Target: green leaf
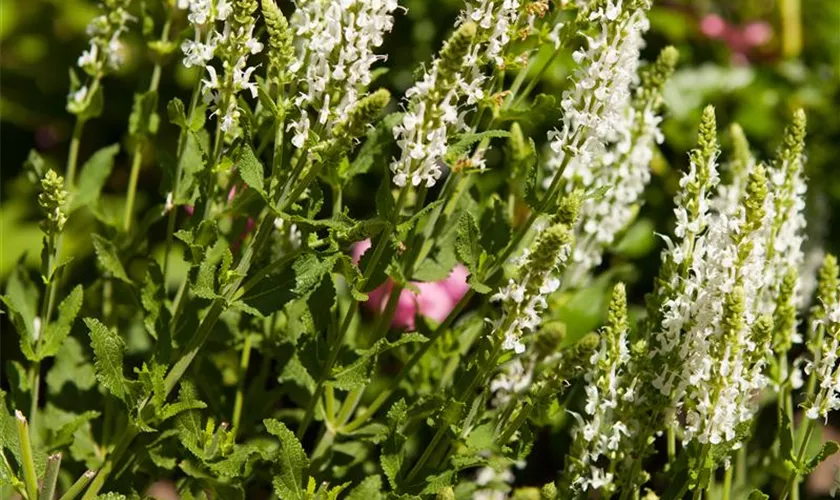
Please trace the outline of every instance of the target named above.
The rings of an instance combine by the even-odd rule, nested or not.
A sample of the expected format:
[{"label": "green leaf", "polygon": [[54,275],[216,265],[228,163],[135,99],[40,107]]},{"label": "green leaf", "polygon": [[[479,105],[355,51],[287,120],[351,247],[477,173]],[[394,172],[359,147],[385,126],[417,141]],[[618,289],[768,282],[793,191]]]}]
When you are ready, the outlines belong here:
[{"label": "green leaf", "polygon": [[392,220],[395,204],[391,188],[391,183],[388,177],[382,180],[376,193],[375,200],[376,210],[379,217],[384,220]]},{"label": "green leaf", "polygon": [[559,108],[553,95],[543,94],[538,94],[530,104],[522,106],[512,107],[499,113],[499,115],[494,119],[498,122],[517,121],[535,123],[553,122],[552,118],[559,113]]},{"label": "green leaf", "polygon": [[[353,161],[338,173],[342,179],[349,179],[360,174],[367,173],[375,164],[387,164],[390,157],[390,151],[396,142],[392,130],[394,126],[402,120],[403,113],[391,113],[378,122],[374,128],[368,132],[366,138]],[[391,183],[382,181],[390,187]]]},{"label": "green leaf", "polygon": [[132,283],[125,270],[121,262],[114,244],[110,241],[96,234],[91,235],[97,257],[101,265],[116,278],[121,280],[128,284]]},{"label": "green leaf", "polygon": [[159,124],[159,117],[156,111],[158,98],[158,93],[154,89],[143,93],[138,93],[134,95],[134,101],[131,114],[129,118],[129,133],[133,136],[141,136],[154,135],[157,131]]},{"label": "green leaf", "polygon": [[25,267],[20,263],[13,271],[6,286],[5,294],[2,299],[7,308],[11,321],[18,333],[21,350],[25,357],[31,361],[37,361],[34,345],[36,339],[34,330],[35,326],[36,309],[39,296],[38,290],[29,278]]},{"label": "green leaf", "polygon": [[38,354],[40,359],[53,356],[57,353],[70,332],[81,307],[83,299],[83,289],[81,285],[77,285],[71,292],[62,302],[59,307],[57,320],[48,324],[44,332],[44,341]]},{"label": "green leaf", "polygon": [[840,444],[834,441],[828,441],[823,443],[819,452],[807,462],[801,470],[800,475],[804,476],[809,474],[815,470],[817,466],[839,450],[840,450]]},{"label": "green leaf", "polygon": [[84,321],[89,330],[95,361],[96,376],[100,383],[114,396],[120,399],[131,408],[134,402],[136,382],[127,380],[124,375],[123,371],[125,344],[121,337],[114,331],[108,328],[98,320],[93,318],[85,318]]},{"label": "green leaf", "polygon": [[649,219],[641,219],[630,226],[613,248],[613,252],[623,257],[631,259],[638,259],[650,253],[656,246],[655,230],[653,222]]},{"label": "green leaf", "polygon": [[70,421],[65,423],[60,427],[55,435],[50,441],[50,450],[59,449],[71,444],[74,439],[74,434],[89,421],[98,418],[101,412],[90,410],[75,416]]},{"label": "green leaf", "polygon": [[70,336],[65,339],[56,355],[54,363],[48,372],[46,378],[47,386],[51,395],[68,394],[73,395],[72,390],[64,386],[69,385],[78,392],[86,391],[96,386],[96,373],[93,365],[86,356],[81,344],[76,338]]},{"label": "green leaf", "polygon": [[769,500],[770,496],[757,489],[753,489],[750,493],[747,500]]},{"label": "green leaf", "polygon": [[280,448],[277,460],[279,467],[279,474],[273,478],[273,486],[279,498],[286,499],[297,499],[302,500],[306,498],[304,490],[304,478],[308,477],[309,460],[302,446],[293,433],[283,423],[273,419],[267,419],[263,421],[268,432],[280,439]]},{"label": "green leaf", "polygon": [[170,122],[182,129],[189,129],[189,125],[187,121],[184,104],[178,97],[171,99],[167,105],[167,114]]},{"label": "green leaf", "polygon": [[217,272],[217,265],[218,259],[214,256],[208,253],[200,264],[195,283],[191,288],[192,292],[197,296],[206,299],[214,299],[220,296],[215,291]]},{"label": "green leaf", "polygon": [[406,238],[408,233],[418,222],[422,218],[426,216],[443,204],[446,200],[440,199],[430,203],[415,213],[407,220],[398,225],[397,228],[398,238],[402,240]]},{"label": "green leaf", "polygon": [[505,130],[488,130],[480,132],[460,134],[455,142],[450,144],[444,157],[444,161],[448,163],[452,163],[467,153],[472,145],[485,139],[497,138],[510,136],[510,132]]},{"label": "green leaf", "polygon": [[348,493],[346,500],[383,500],[384,496],[382,492],[382,483],[381,476],[377,475],[372,475],[367,477]]},{"label": "green leaf", "polygon": [[296,275],[294,293],[298,296],[304,296],[312,292],[321,282],[322,278],[332,270],[338,258],[337,254],[330,255],[321,260],[319,260],[314,253],[304,254],[294,262],[293,267]]},{"label": "green leaf", "polygon": [[464,212],[459,220],[455,247],[458,258],[474,273],[477,269],[481,254],[480,235],[478,226],[472,215],[468,212]]},{"label": "green leaf", "polygon": [[392,488],[396,491],[398,487],[397,478],[404,460],[405,450],[404,446],[406,438],[401,429],[407,420],[407,406],[404,399],[400,399],[391,408],[386,417],[389,429],[389,435],[382,447],[382,451],[380,457],[380,464]]},{"label": "green leaf", "polygon": [[[190,409],[179,413],[176,419],[175,424],[181,444],[197,457],[204,459],[204,454],[203,444],[204,436],[204,428],[202,421],[200,412],[195,409]],[[197,408],[197,405],[202,402],[198,399],[195,387],[190,381],[182,381],[179,391],[179,402],[183,405]]]},{"label": "green leaf", "polygon": [[241,178],[252,188],[265,198],[264,181],[264,169],[262,164],[256,157],[249,144],[243,144],[239,151],[239,155],[236,164]]},{"label": "green leaf", "polygon": [[353,390],[363,387],[369,383],[372,370],[375,366],[376,360],[380,354],[387,351],[409,343],[429,341],[426,337],[416,332],[403,334],[398,340],[392,342],[384,338],[377,341],[371,348],[357,351],[358,357],[354,362],[347,366],[334,368],[332,376],[332,385],[341,390]]},{"label": "green leaf", "polygon": [[72,212],[79,208],[89,205],[97,201],[100,197],[101,192],[112,171],[115,157],[119,151],[119,144],[115,144],[103,148],[94,153],[85,163],[81,169],[76,184],[76,189],[72,196],[69,211]]}]

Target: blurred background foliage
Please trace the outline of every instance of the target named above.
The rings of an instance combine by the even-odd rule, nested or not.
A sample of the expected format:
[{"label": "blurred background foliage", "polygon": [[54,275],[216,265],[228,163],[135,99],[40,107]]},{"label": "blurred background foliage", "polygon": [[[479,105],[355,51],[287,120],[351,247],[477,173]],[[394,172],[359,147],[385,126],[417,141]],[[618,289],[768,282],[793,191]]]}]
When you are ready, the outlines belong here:
[{"label": "blurred background foliage", "polygon": [[[817,255],[823,250],[836,252],[840,246],[840,232],[834,216],[840,210],[840,0],[654,1],[644,58],[651,61],[663,46],[673,43],[681,54],[680,66],[666,90],[665,142],[653,163],[654,176],[638,218],[614,247],[591,285],[554,297],[551,314],[569,325],[569,342],[600,325],[613,282],[625,280],[636,313],[641,314],[643,301],[657,271],[661,241],[655,234],[671,232],[672,199],[692,145],[703,104],[716,105],[725,156],[730,142],[725,127],[734,122],[740,123],[759,158],[771,159],[793,110],[802,106],[808,113],[809,247]],[[74,118],[64,110],[69,83],[68,70],[87,45],[85,26],[98,10],[92,0],[3,0],[0,4],[0,169],[0,279],[2,283],[20,258],[35,268],[40,254],[41,238],[36,188],[23,168],[31,149],[37,150],[57,171],[62,172]],[[97,149],[116,142],[124,146],[103,193],[104,206],[118,219],[128,179],[127,122],[134,92],[146,87],[152,65],[136,24],[126,47],[126,66],[106,80],[104,114],[86,125],[80,153],[81,164]],[[463,0],[400,0],[407,10],[399,16],[383,50],[388,54],[388,71],[376,81],[399,95],[413,82],[418,62],[428,61],[448,34]],[[75,259],[65,279],[83,282],[94,264],[89,236],[98,224],[94,216],[81,214],[70,219],[65,242]],[[158,209],[166,194],[160,191],[162,176],[155,150],[144,155],[137,205],[148,210]],[[160,108],[173,96],[186,100],[197,75],[173,60],[163,69]],[[551,61],[534,92],[558,96],[567,85],[573,47],[569,47]],[[371,193],[381,180],[368,173],[345,196],[345,203],[358,213],[371,210]],[[545,132],[556,125],[557,114],[547,110],[520,125],[540,144],[545,142]],[[552,438],[537,446],[547,452],[537,469],[558,470],[563,459]],[[506,180],[491,170],[478,185],[480,192],[489,193]],[[158,136],[157,151],[174,149],[174,136],[164,123]],[[550,59],[553,47],[534,47],[537,61],[530,66],[534,70]],[[149,235],[154,256],[166,236],[162,224]],[[147,8],[161,10],[152,0],[146,0]],[[14,340],[4,334],[4,348]],[[182,277],[172,272],[171,279],[178,283]],[[500,159],[489,154],[489,166]],[[280,0],[286,11],[292,1]]]}]

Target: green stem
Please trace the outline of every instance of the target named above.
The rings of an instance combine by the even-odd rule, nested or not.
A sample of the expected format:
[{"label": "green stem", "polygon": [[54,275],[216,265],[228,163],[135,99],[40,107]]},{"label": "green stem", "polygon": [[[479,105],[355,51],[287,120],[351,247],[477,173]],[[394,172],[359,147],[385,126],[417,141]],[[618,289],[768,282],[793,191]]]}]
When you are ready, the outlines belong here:
[{"label": "green stem", "polygon": [[397,389],[402,381],[416,364],[418,363],[435,342],[440,335],[451,326],[455,319],[463,310],[475,292],[471,289],[464,296],[450,313],[444,321],[433,333],[417,352],[415,352],[409,360],[402,368],[398,374],[390,383],[388,388],[381,392],[373,402],[362,414],[347,425],[342,427],[342,432],[351,432],[357,429],[363,425],[387,402],[390,397]]},{"label": "green stem", "polygon": [[139,429],[130,422],[123,432],[120,440],[108,457],[99,472],[91,482],[87,490],[81,500],[92,500],[97,497],[98,493],[113,470],[115,466],[122,457],[135,437],[139,433]]},{"label": "green stem", "polygon": [[[146,131],[143,131],[143,136],[137,138],[137,143],[134,149],[134,154],[131,167],[127,195],[127,200],[124,213],[123,226],[124,231],[128,233],[131,227],[133,209],[143,152],[143,141]],[[155,64],[147,92],[155,92],[159,87],[162,65],[159,60]],[[163,26],[160,39],[161,42],[166,43],[168,39],[171,22],[171,16]]]},{"label": "green stem", "polygon": [[30,438],[29,427],[26,417],[19,411],[15,412],[22,464],[20,464],[23,471],[24,480],[27,496],[30,500],[36,500],[38,492],[37,481]]},{"label": "green stem", "polygon": [[430,443],[426,447],[423,453],[408,474],[405,481],[410,484],[411,481],[422,468],[445,434],[448,429],[448,425],[441,424],[434,435]]},{"label": "green stem", "polygon": [[[298,438],[302,437],[311,421],[316,407],[322,395],[325,381],[331,371],[341,349],[346,334],[359,307],[359,301],[352,297],[350,305],[341,324],[340,329],[330,348],[327,361],[323,369],[297,432]],[[371,260],[367,262],[364,273],[360,282],[361,287],[365,286],[381,258],[386,246],[389,244],[389,240],[395,224],[391,223],[383,232],[372,254]],[[402,208],[406,200],[407,189],[401,189],[394,211],[394,219],[398,219]]]},{"label": "green stem", "polygon": [[240,361],[237,385],[232,420],[232,430],[234,437],[237,435],[239,428],[244,399],[244,390],[245,378],[249,364],[253,335],[249,333],[246,335]]},{"label": "green stem", "polygon": [[54,500],[55,496],[55,491],[62,457],[61,453],[56,453],[56,454],[49,456],[47,460],[46,469],[39,497],[39,500]]},{"label": "green stem", "polygon": [[673,463],[676,456],[676,438],[675,431],[671,425],[669,425],[666,431],[667,433],[667,450],[668,462]]},{"label": "green stem", "polygon": [[[75,186],[75,177],[77,168],[79,148],[84,127],[86,120],[77,118],[76,122],[75,122],[68,153],[67,165],[65,169],[65,186],[71,191]],[[98,80],[94,80],[94,85],[98,87]]]},{"label": "green stem", "polygon": [[61,496],[59,500],[74,500],[84,489],[96,475],[98,473],[93,470],[88,470],[82,474],[74,484]]},{"label": "green stem", "polygon": [[[815,420],[807,419],[805,434],[798,450],[795,464],[798,468],[802,463],[808,444],[815,429]],[[781,500],[785,500],[793,488],[798,486],[797,484],[798,474],[796,470],[791,471],[791,472],[781,496],[780,495]]]},{"label": "green stem", "polygon": [[731,466],[725,469],[723,488],[722,499],[725,500],[730,500],[733,480],[733,472],[734,468]]}]

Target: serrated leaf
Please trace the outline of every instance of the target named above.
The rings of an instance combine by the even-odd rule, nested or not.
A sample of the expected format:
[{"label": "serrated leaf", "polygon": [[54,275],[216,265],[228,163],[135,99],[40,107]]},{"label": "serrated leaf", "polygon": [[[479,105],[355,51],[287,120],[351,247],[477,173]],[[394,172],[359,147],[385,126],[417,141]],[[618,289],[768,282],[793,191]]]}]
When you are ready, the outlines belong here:
[{"label": "serrated leaf", "polygon": [[473,216],[468,212],[464,212],[459,220],[455,247],[457,256],[472,272],[476,272],[481,253],[479,228]]},{"label": "serrated leaf", "polygon": [[357,351],[359,357],[348,366],[334,368],[332,376],[332,385],[338,389],[347,391],[364,387],[369,382],[372,370],[379,355],[387,351],[409,343],[429,341],[426,337],[416,332],[411,332],[403,335],[395,341],[390,341],[385,338],[378,340],[371,348]]},{"label": "serrated leaf", "polygon": [[254,189],[265,198],[264,181],[264,169],[262,164],[256,157],[249,144],[243,144],[239,151],[239,154],[236,163],[240,176],[247,184],[250,187]]},{"label": "serrated leaf", "polygon": [[407,406],[404,399],[400,399],[391,408],[386,416],[389,429],[389,434],[387,439],[383,445],[380,457],[380,464],[392,489],[396,491],[398,486],[397,479],[404,460],[405,450],[404,446],[406,438],[401,429],[407,419]]},{"label": "serrated leaf", "polygon": [[49,441],[50,450],[60,449],[72,443],[74,439],[73,434],[88,422],[99,417],[101,412],[90,410],[75,416],[71,420],[60,427],[54,437]]},{"label": "serrated leaf", "polygon": [[125,270],[121,262],[114,244],[110,241],[96,234],[92,234],[91,237],[98,260],[102,266],[116,278],[130,284],[132,283]]},{"label": "serrated leaf", "polygon": [[83,289],[81,285],[77,285],[65,299],[60,303],[56,321],[49,323],[44,330],[44,342],[37,354],[40,359],[48,357],[54,356],[58,351],[70,332],[81,307],[83,299]]},{"label": "serrated leaf", "polygon": [[110,176],[112,171],[115,157],[119,151],[119,144],[114,144],[103,148],[94,153],[81,168],[76,184],[76,189],[72,195],[69,211],[72,212],[79,208],[86,206],[99,199],[102,189]]},{"label": "serrated leaf", "polygon": [[382,483],[381,476],[377,475],[372,475],[367,477],[349,492],[345,500],[381,500],[385,497],[382,492]]},{"label": "serrated leaf", "polygon": [[[340,177],[346,180],[358,175],[369,171],[375,164],[386,164],[390,156],[390,151],[396,142],[392,130],[394,126],[402,120],[403,113],[391,113],[380,120],[372,130],[368,132],[366,137],[355,158],[347,167],[339,172]],[[390,182],[382,182],[390,187]]]},{"label": "serrated leaf", "polygon": [[189,128],[187,121],[184,104],[180,99],[176,97],[170,100],[167,105],[167,113],[169,121],[180,128],[185,129]]},{"label": "serrated leaf", "polygon": [[157,131],[159,124],[159,118],[156,111],[157,106],[158,94],[154,89],[149,91],[135,94],[133,104],[132,111],[129,118],[129,133],[134,136],[139,136],[154,135]]},{"label": "serrated leaf", "polygon": [[25,357],[31,361],[37,361],[34,345],[36,340],[34,328],[35,328],[36,306],[39,299],[39,292],[28,276],[25,268],[20,264],[13,269],[6,287],[5,293],[2,297],[2,301],[6,305],[11,321],[18,333],[21,350]]},{"label": "serrated leaf", "polygon": [[800,475],[804,476],[809,474],[815,470],[819,465],[829,457],[837,452],[840,448],[840,444],[834,441],[828,441],[823,443],[821,448],[817,454],[808,461],[800,471]]},{"label": "serrated leaf", "polygon": [[123,372],[125,342],[116,332],[108,328],[98,320],[93,318],[85,318],[84,321],[89,330],[92,348],[94,353],[96,376],[99,381],[111,394],[125,402],[130,409],[133,405],[135,394],[135,382],[127,380]]},{"label": "serrated leaf", "polygon": [[485,139],[509,137],[511,132],[504,130],[499,130],[493,129],[480,132],[473,132],[461,134],[456,139],[448,148],[444,157],[446,163],[452,163],[462,156],[467,153],[472,145]]},{"label": "serrated leaf", "polygon": [[195,283],[191,288],[192,292],[197,296],[206,299],[214,299],[219,296],[215,291],[217,263],[216,259],[208,253],[200,264]]},{"label": "serrated leaf", "polygon": [[439,199],[425,206],[414,214],[407,220],[397,226],[398,239],[405,239],[409,231],[424,217],[443,204],[446,200]]},{"label": "serrated leaf", "polygon": [[338,258],[336,254],[330,255],[320,260],[315,254],[309,253],[303,255],[294,262],[293,267],[296,275],[294,293],[298,296],[304,296],[312,292],[320,284],[323,277],[327,274],[331,272]]},{"label": "serrated leaf", "polygon": [[[181,444],[198,458],[204,458],[203,442],[204,434],[204,428],[202,423],[201,414],[195,408],[178,413],[175,424]],[[193,406],[200,402],[198,399],[194,385],[187,381],[183,381],[179,390],[179,402],[186,406]]]},{"label": "serrated leaf", "polygon": [[274,478],[272,483],[279,498],[302,500],[306,497],[303,486],[304,478],[308,478],[309,460],[301,444],[292,432],[281,422],[274,419],[267,419],[263,421],[268,432],[280,439],[280,448],[277,458],[279,473]]}]

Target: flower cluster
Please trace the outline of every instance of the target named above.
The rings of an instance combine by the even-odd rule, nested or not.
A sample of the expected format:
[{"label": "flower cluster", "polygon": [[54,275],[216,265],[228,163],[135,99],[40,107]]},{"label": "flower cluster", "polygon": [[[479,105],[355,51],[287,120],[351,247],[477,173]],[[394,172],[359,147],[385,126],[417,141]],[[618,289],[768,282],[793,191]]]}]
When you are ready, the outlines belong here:
[{"label": "flower cluster", "polygon": [[38,195],[38,202],[46,217],[46,219],[41,224],[43,232],[48,236],[54,236],[62,231],[67,219],[66,206],[67,193],[64,188],[64,179],[60,176],[50,169],[46,173],[41,181],[42,192]]},{"label": "flower cluster", "polygon": [[819,302],[814,309],[812,327],[816,332],[811,348],[812,358],[805,364],[805,370],[818,385],[813,399],[805,402],[804,409],[808,418],[814,420],[820,418],[827,419],[830,411],[840,409],[840,366],[836,366],[840,350],[840,280],[837,259],[830,254],[825,257],[823,265],[819,272],[818,291],[817,297]]},{"label": "flower cluster", "polygon": [[549,133],[551,153],[546,165],[550,174],[545,181],[547,187],[565,178],[571,188],[583,186],[587,190],[594,187],[593,167],[606,152],[607,144],[619,141],[621,132],[631,131],[633,114],[627,112],[632,99],[631,86],[636,78],[643,33],[649,28],[645,12],[649,5],[643,1],[618,1],[596,2],[587,18],[596,28],[595,32],[587,37],[586,46],[574,51],[573,58],[579,65],[572,78],[573,84],[562,94],[561,105],[563,112],[560,129]]},{"label": "flower cluster", "polygon": [[[190,8],[188,18],[194,25],[196,39],[186,41],[181,45],[184,53],[184,65],[188,67],[205,65],[207,78],[202,80],[202,92],[206,103],[211,104],[212,115],[216,115],[222,132],[227,136],[233,136],[238,129],[240,112],[237,100],[237,93],[247,90],[254,99],[257,94],[257,85],[252,79],[252,74],[256,67],[248,64],[248,57],[262,52],[263,44],[254,37],[255,22],[252,14],[256,8],[256,2],[252,0],[240,0],[231,4],[224,0],[213,3],[207,0],[185,0],[178,6]],[[221,76],[213,65],[209,64],[215,56],[221,60],[222,70]],[[224,22],[221,32],[212,29],[216,21]]]},{"label": "flower cluster", "polygon": [[306,0],[298,3],[298,7],[290,19],[290,26],[295,36],[296,53],[288,71],[300,74],[298,93],[294,100],[300,114],[299,118],[288,125],[295,132],[291,142],[298,148],[303,147],[310,134],[311,123],[308,108],[318,110],[317,124],[322,128],[344,117],[350,108],[355,105],[372,80],[371,67],[375,62],[385,60],[385,56],[375,54],[375,49],[382,45],[384,36],[393,26],[393,13],[398,5],[396,0]]},{"label": "flower cluster", "polygon": [[[778,189],[779,181],[773,178],[790,176],[790,162],[778,162],[771,170],[749,160],[743,143],[736,158],[733,179],[736,183],[718,191],[714,200],[709,195],[716,189],[719,178],[714,167],[717,154],[713,111],[707,108],[701,127],[698,149],[692,152],[691,170],[683,177],[676,210],[678,244],[667,242],[655,305],[651,357],[661,361],[667,368],[651,375],[651,384],[668,400],[673,418],[681,413],[685,415],[684,440],[707,444],[730,443],[733,448],[740,446],[740,428],[752,419],[755,411],[754,395],[769,383],[764,369],[770,356],[771,346],[788,344],[795,328],[795,311],[792,307],[796,276],[787,265],[777,274],[773,263],[796,261],[802,237],[787,237],[788,241],[781,241],[780,207],[793,228],[787,230],[797,236],[801,229],[801,191]],[[804,118],[798,112],[785,143],[791,146],[783,151],[793,151],[798,158],[804,138]],[[774,335],[774,328],[785,332]]]},{"label": "flower cluster", "polygon": [[[420,80],[406,92],[406,111],[401,122],[394,127],[393,131],[401,150],[401,156],[390,164],[394,183],[401,187],[407,185],[432,187],[442,174],[441,161],[447,151],[449,138],[454,134],[468,130],[469,126],[465,120],[466,114],[484,97],[487,77],[481,69],[488,60],[500,65],[503,54],[511,40],[510,34],[526,16],[522,15],[523,8],[517,0],[490,1],[486,0],[471,0],[459,20],[460,25]],[[475,165],[480,169],[484,168],[483,158],[476,158]]]},{"label": "flower cluster", "polygon": [[78,59],[77,63],[88,75],[95,77],[110,71],[118,70],[124,61],[124,47],[120,37],[127,31],[127,24],[134,19],[128,12],[129,0],[105,0],[102,6],[104,13],[96,17],[88,24],[86,32],[90,39],[90,46]]},{"label": "flower cluster", "polygon": [[[624,112],[626,119],[614,123],[618,141],[609,144],[607,151],[589,170],[593,179],[592,185],[609,187],[608,191],[601,196],[590,197],[583,203],[576,233],[577,242],[573,254],[574,265],[570,266],[569,280],[575,284],[585,272],[600,264],[604,249],[614,241],[617,234],[631,222],[638,210],[637,203],[650,179],[649,165],[653,157],[655,145],[663,140],[659,127],[661,120],[658,111],[661,104],[661,94],[663,86],[673,71],[679,55],[674,47],[666,47],[660,54],[656,62],[641,72],[641,85],[637,88],[635,97],[632,102],[626,102]],[[574,162],[575,167],[567,172],[583,172],[584,165]],[[584,189],[589,186],[577,185]]]},{"label": "flower cluster", "polygon": [[572,236],[567,224],[557,223],[542,231],[534,242],[533,251],[528,248],[518,260],[518,281],[512,278],[491,297],[491,302],[502,302],[502,316],[493,322],[494,335],[503,338],[502,347],[506,350],[512,350],[519,354],[525,352],[525,346],[521,341],[524,334],[535,330],[541,322],[541,313],[547,306],[546,297],[560,287],[560,281],[557,275],[567,262]]},{"label": "flower cluster", "polygon": [[613,473],[605,470],[598,465],[599,459],[605,457],[613,461],[620,460],[624,449],[620,444],[639,427],[630,419],[636,398],[634,375],[626,369],[631,360],[628,337],[629,329],[625,287],[620,283],[614,287],[606,325],[601,334],[600,348],[590,357],[590,365],[585,375],[586,406],[584,416],[573,413],[577,421],[573,434],[573,445],[564,473],[564,482],[576,491],[601,490],[608,492],[613,490]]}]

